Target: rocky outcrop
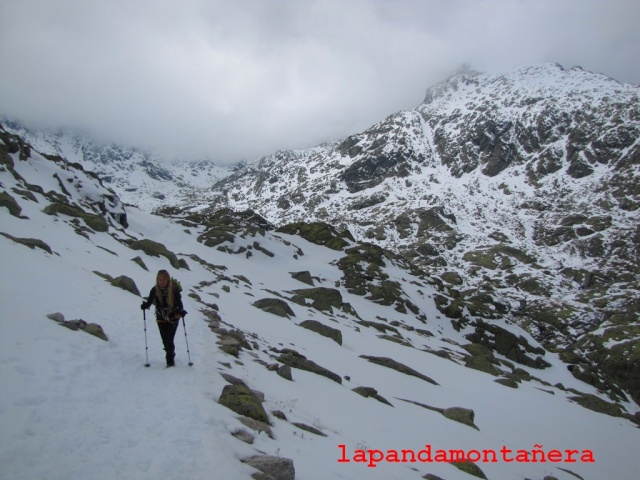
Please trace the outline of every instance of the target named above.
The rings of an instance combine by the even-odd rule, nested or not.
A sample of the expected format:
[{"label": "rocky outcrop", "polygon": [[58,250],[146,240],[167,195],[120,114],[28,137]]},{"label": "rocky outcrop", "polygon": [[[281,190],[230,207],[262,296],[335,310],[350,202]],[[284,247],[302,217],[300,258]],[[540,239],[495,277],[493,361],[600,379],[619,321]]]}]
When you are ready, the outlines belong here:
[{"label": "rocky outcrop", "polygon": [[378,357],[374,356],[360,355],[360,357],[365,359],[372,363],[374,363],[397,371],[401,373],[419,378],[430,383],[434,385],[439,385],[434,380],[407,366],[390,358],[386,357]]},{"label": "rocky outcrop", "polygon": [[342,332],[338,329],[333,328],[315,320],[305,320],[299,324],[299,326],[315,332],[321,335],[329,338],[333,340],[340,345],[342,345]]},{"label": "rocky outcrop", "polygon": [[53,253],[49,245],[43,241],[39,239],[31,238],[19,238],[3,232],[0,232],[0,236],[1,235],[11,240],[16,243],[26,246],[32,249],[37,248],[51,254]]},{"label": "rocky outcrop", "polygon": [[293,235],[298,235],[311,242],[318,245],[323,245],[334,250],[340,250],[349,245],[349,241],[355,241],[349,230],[345,230],[341,232],[326,223],[318,222],[306,223],[308,222],[298,222],[285,225],[277,229],[277,232],[285,233]]},{"label": "rocky outcrop", "polygon": [[162,256],[168,259],[172,267],[178,269],[184,266],[179,260],[175,254],[167,249],[166,246],[161,243],[148,239],[142,239],[130,243],[129,247],[134,250],[141,250],[149,256],[158,257]]},{"label": "rocky outcrop", "polygon": [[277,358],[278,361],[293,368],[295,368],[311,372],[328,378],[336,382],[341,384],[342,380],[340,376],[323,367],[322,367],[313,361],[308,359],[303,355],[292,349],[284,349],[279,351],[280,355]]},{"label": "rocky outcrop", "polygon": [[73,320],[65,320],[63,313],[55,312],[57,313],[48,314],[47,318],[55,321],[60,325],[74,331],[80,330],[101,339],[101,340],[108,341],[108,337],[101,326],[95,323],[89,323],[81,319]]},{"label": "rocky outcrop", "polygon": [[381,396],[375,388],[370,387],[361,386],[351,389],[356,393],[366,398],[372,398],[380,402],[388,405],[393,406],[388,400]]},{"label": "rocky outcrop", "polygon": [[295,314],[287,302],[281,299],[275,298],[266,298],[255,301],[253,304],[255,307],[272,314],[283,317],[290,318],[291,316],[295,316]]}]

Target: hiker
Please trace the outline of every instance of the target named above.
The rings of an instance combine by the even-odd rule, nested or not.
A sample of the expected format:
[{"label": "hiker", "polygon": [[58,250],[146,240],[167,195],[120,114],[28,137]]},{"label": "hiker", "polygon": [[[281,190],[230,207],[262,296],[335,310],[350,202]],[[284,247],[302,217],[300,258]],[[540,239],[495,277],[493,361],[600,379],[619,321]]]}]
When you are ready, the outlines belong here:
[{"label": "hiker", "polygon": [[179,284],[173,281],[167,270],[160,270],[157,274],[156,281],[156,285],[152,288],[146,301],[141,304],[141,309],[145,310],[150,308],[152,304],[156,306],[156,319],[166,354],[166,359],[167,367],[171,367],[175,365],[174,360],[175,354],[174,337],[178,327],[180,317],[184,316],[186,313],[183,308]]}]

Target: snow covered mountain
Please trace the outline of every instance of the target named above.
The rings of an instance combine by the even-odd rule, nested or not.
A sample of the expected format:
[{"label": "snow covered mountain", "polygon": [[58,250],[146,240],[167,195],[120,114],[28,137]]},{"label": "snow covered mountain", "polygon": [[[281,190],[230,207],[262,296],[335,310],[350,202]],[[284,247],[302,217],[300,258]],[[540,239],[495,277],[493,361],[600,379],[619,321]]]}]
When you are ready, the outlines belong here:
[{"label": "snow covered mountain", "polygon": [[423,103],[413,110],[400,112],[364,131],[343,140],[305,150],[276,152],[224,179],[197,208],[225,205],[235,210],[252,209],[276,225],[300,221],[323,221],[350,231],[357,240],[366,240],[394,251],[443,280],[457,300],[446,307],[449,315],[465,323],[469,314],[487,319],[508,318],[525,328],[547,348],[562,354],[576,375],[617,396],[621,388],[631,392],[640,402],[640,188],[640,88],[576,68],[566,70],[556,64],[544,64],[495,75],[466,71],[428,89]]},{"label": "snow covered mountain", "polygon": [[[43,156],[21,138],[0,129],[0,225],[2,332],[0,340],[0,479],[200,479],[213,478],[312,479],[343,478],[463,480],[475,477],[496,480],[601,478],[634,479],[640,420],[637,402],[618,394],[614,402],[608,395],[572,375],[559,355],[545,350],[536,339],[506,317],[488,320],[482,312],[464,311],[465,318],[450,319],[458,293],[448,284],[398,255],[325,224],[301,222],[277,228],[253,212],[187,212],[166,218],[126,206],[96,175],[60,158]],[[160,340],[151,315],[144,316],[139,306],[160,269],[167,269],[181,282],[187,317],[177,336],[177,368],[165,369]]]},{"label": "snow covered mountain", "polygon": [[66,130],[62,130],[54,132],[35,128],[28,128],[17,121],[5,121],[1,123],[8,132],[18,135],[41,154],[56,156],[81,165],[86,169],[98,173],[105,185],[117,191],[122,201],[146,211],[169,205],[190,203],[203,196],[214,183],[232,173],[239,166],[218,164],[207,159],[184,159],[170,160],[153,153],[112,143],[106,144],[92,139],[88,136]]}]

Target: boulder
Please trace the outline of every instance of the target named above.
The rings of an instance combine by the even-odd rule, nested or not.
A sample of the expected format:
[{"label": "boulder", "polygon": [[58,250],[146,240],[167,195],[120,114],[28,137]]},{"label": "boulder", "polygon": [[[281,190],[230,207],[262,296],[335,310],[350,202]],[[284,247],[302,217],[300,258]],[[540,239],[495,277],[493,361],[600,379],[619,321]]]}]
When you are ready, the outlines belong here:
[{"label": "boulder", "polygon": [[158,257],[163,256],[168,259],[172,267],[177,269],[181,269],[181,264],[176,255],[168,250],[164,244],[147,239],[135,241],[128,246],[134,250],[141,250],[148,255]]},{"label": "boulder", "polygon": [[342,333],[340,330],[327,326],[320,322],[313,320],[305,320],[298,325],[302,327],[329,338],[333,340],[340,345],[342,345]]},{"label": "boulder", "polygon": [[295,470],[293,460],[286,458],[264,455],[259,455],[243,460],[246,464],[251,466],[262,472],[270,477],[274,480],[295,480]]},{"label": "boulder", "polygon": [[256,394],[249,389],[246,385],[239,384],[237,385],[226,385],[221,394],[218,403],[226,407],[243,416],[269,424],[269,420],[266,412],[262,404]]},{"label": "boulder", "polygon": [[280,362],[291,367],[296,368],[314,373],[318,375],[324,376],[336,382],[341,384],[342,380],[340,376],[308,359],[303,355],[299,354],[297,351],[290,349],[283,349],[280,356],[276,359]]},{"label": "boulder", "polygon": [[281,299],[273,298],[266,298],[255,301],[252,305],[262,310],[269,313],[283,317],[290,318],[290,316],[295,316],[295,314],[287,302]]},{"label": "boulder", "polygon": [[309,271],[303,271],[299,272],[291,272],[291,277],[303,283],[305,283],[309,285],[314,286],[314,284],[313,280]]},{"label": "boulder", "polygon": [[105,341],[108,341],[108,337],[101,326],[95,323],[89,323],[83,328],[84,332],[85,332],[95,336]]},{"label": "boulder", "polygon": [[383,397],[378,394],[377,390],[371,387],[367,387],[361,386],[362,387],[357,387],[351,390],[366,398],[370,397],[375,399],[380,402],[388,405],[393,406],[392,404]]}]

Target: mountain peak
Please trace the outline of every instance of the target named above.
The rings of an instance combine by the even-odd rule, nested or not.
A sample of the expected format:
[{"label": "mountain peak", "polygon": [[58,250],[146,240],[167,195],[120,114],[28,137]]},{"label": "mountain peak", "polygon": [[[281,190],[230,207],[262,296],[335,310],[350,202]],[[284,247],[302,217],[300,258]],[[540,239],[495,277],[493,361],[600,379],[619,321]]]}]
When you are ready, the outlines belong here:
[{"label": "mountain peak", "polygon": [[448,93],[453,93],[464,87],[476,85],[478,81],[478,77],[480,77],[484,74],[474,70],[464,68],[463,71],[458,72],[447,79],[429,87],[426,91],[423,104],[428,104],[435,100],[444,96]]}]

